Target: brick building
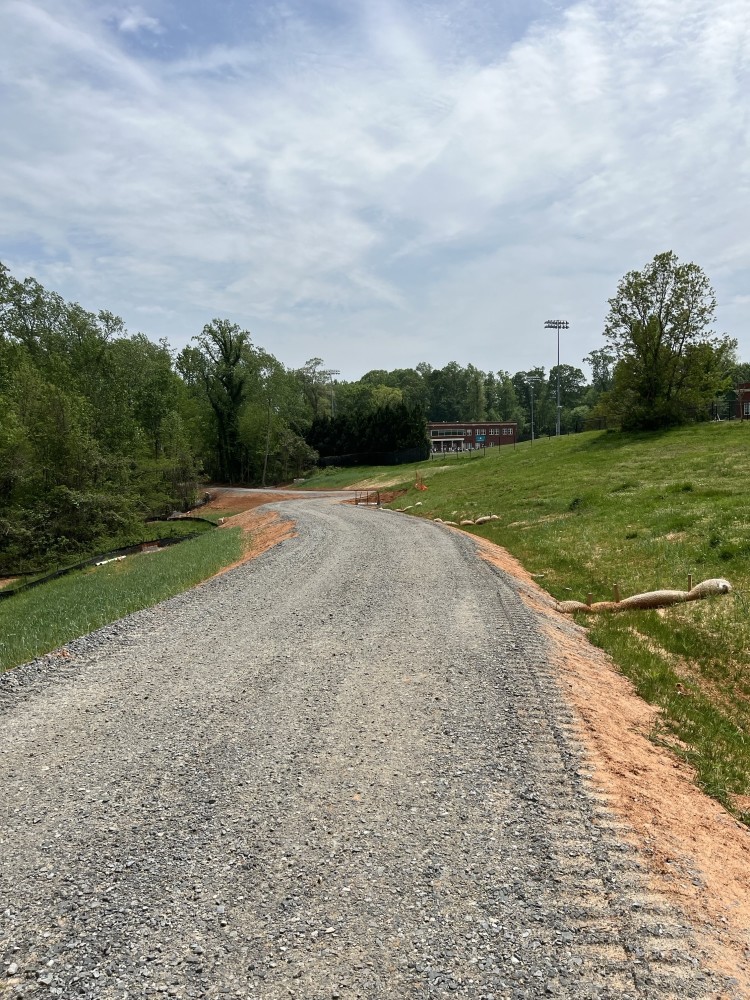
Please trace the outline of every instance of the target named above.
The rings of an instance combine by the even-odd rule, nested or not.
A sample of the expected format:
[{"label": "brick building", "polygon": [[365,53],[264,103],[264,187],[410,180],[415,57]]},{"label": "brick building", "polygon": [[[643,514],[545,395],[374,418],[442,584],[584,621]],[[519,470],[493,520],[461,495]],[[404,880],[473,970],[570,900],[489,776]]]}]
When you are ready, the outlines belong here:
[{"label": "brick building", "polygon": [[432,453],[471,451],[479,448],[515,444],[518,425],[514,422],[463,422],[429,422],[428,427],[431,449]]},{"label": "brick building", "polygon": [[750,420],[750,382],[740,383],[737,387],[737,398],[735,415],[738,419],[745,420]]}]

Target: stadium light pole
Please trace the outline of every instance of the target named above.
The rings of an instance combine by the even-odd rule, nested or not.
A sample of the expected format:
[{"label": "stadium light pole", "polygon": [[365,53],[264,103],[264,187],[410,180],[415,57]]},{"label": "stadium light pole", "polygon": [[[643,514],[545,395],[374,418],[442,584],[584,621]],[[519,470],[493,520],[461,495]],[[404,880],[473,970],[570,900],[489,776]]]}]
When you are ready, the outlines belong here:
[{"label": "stadium light pole", "polygon": [[556,329],[557,333],[557,405],[556,428],[556,437],[559,437],[561,432],[560,421],[560,414],[561,410],[560,399],[560,329],[568,330],[569,326],[569,322],[560,320],[549,320],[544,323],[545,329]]},{"label": "stadium light pole", "polygon": [[542,380],[538,377],[527,377],[527,381],[530,385],[531,401],[531,447],[533,447],[534,439],[534,384]]},{"label": "stadium light pole", "polygon": [[334,387],[333,376],[338,376],[342,373],[338,370],[324,370],[321,374],[328,376],[331,387],[331,395],[332,417],[335,417],[335,404]]}]

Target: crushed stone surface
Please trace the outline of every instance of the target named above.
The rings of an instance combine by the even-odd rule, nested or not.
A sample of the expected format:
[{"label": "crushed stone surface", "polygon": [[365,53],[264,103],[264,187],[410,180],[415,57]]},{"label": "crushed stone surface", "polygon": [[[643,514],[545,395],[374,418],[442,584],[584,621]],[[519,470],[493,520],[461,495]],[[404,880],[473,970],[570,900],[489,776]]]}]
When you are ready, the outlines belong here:
[{"label": "crushed stone surface", "polygon": [[0,717],[4,731],[0,763],[0,997],[150,997],[304,1000],[449,997],[496,1000],[533,998],[689,998],[731,996],[732,984],[710,968],[678,911],[652,889],[642,861],[590,781],[571,715],[549,662],[543,633],[508,576],[478,559],[472,540],[423,521],[321,499],[280,504],[279,514],[296,520],[296,537],[200,587],[117,623],[0,677]]}]

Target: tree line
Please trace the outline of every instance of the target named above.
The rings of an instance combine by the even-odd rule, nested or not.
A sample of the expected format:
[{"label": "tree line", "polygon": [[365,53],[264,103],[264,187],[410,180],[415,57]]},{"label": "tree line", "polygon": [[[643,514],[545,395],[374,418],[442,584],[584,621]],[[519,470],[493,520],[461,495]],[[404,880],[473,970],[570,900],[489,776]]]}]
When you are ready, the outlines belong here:
[{"label": "tree line", "polygon": [[182,351],[127,331],[122,320],[108,311],[90,312],[50,291],[33,278],[18,279],[0,265],[0,573],[25,561],[41,565],[67,559],[111,539],[126,537],[142,519],[189,506],[203,481],[256,485],[279,484],[301,475],[320,458],[426,448],[426,421],[515,421],[522,437],[530,433],[532,406],[537,434],[554,433],[559,378],[562,433],[608,424],[636,430],[658,428],[727,412],[735,384],[750,379],[750,366],[737,363],[736,342],[711,332],[717,302],[703,271],[668,252],[623,278],[610,302],[604,332],[606,344],[585,356],[592,376],[571,365],[514,372],[488,371],[454,362],[437,369],[424,362],[413,368],[369,371],[357,381],[341,381],[317,357],[292,370],[252,341],[250,333],[226,319],[213,319]]}]

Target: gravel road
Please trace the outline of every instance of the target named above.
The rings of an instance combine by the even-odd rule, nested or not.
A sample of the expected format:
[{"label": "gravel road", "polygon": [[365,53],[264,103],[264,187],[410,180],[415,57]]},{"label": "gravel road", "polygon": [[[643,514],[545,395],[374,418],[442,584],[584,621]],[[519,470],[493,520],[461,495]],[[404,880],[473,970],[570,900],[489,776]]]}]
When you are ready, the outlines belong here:
[{"label": "gravel road", "polygon": [[704,965],[678,915],[650,887],[640,860],[589,784],[568,711],[545,659],[544,641],[508,578],[478,559],[470,537],[402,515],[309,499],[278,504],[279,515],[296,519],[299,536],[203,586],[69,645],[69,656],[51,656],[0,677],[3,749],[0,765],[0,996],[123,997],[148,996],[316,1000],[439,997],[490,999],[535,997],[604,998],[719,997],[725,984]]}]

